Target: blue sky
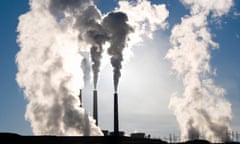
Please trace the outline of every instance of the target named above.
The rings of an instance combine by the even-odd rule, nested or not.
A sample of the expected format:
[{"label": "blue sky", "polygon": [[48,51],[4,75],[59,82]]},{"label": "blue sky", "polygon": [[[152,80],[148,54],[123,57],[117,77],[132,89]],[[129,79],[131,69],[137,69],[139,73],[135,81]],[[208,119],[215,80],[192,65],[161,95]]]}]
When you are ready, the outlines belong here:
[{"label": "blue sky", "polygon": [[[120,82],[120,94],[123,95],[120,99],[120,128],[129,132],[136,130],[145,131],[159,137],[166,136],[170,133],[179,133],[178,125],[172,111],[168,109],[169,98],[173,92],[182,88],[181,83],[177,80],[175,76],[169,75],[171,64],[163,59],[170,47],[169,38],[171,34],[171,30],[176,23],[180,23],[183,16],[189,14],[189,10],[184,7],[179,1],[157,0],[153,0],[152,3],[165,3],[169,12],[169,16],[167,20],[169,25],[166,30],[161,30],[154,34],[155,40],[147,40],[143,45],[133,49],[134,56],[130,58],[129,62],[125,65]],[[19,49],[16,40],[17,34],[16,30],[18,23],[18,17],[29,10],[28,0],[17,1],[9,0],[2,0],[0,7],[0,81],[1,79],[0,88],[1,95],[0,108],[0,132],[9,132],[18,133],[24,135],[31,135],[32,131],[29,122],[25,120],[24,116],[27,102],[23,95],[23,91],[18,86],[16,80],[17,67],[15,61],[15,57]],[[217,85],[226,89],[227,93],[226,98],[232,104],[233,118],[231,124],[233,131],[240,131],[240,64],[239,66],[240,58],[239,56],[240,52],[240,1],[235,0],[234,5],[228,14],[222,17],[220,23],[210,19],[209,27],[213,36],[213,40],[219,44],[219,49],[211,51],[211,65],[216,70],[217,75],[212,77]],[[103,129],[112,129],[112,120],[106,118],[112,115],[111,108],[103,104],[107,101],[113,100],[105,95],[111,95],[112,91],[104,93],[104,89],[108,89],[112,88],[111,83],[111,68],[107,67],[101,73],[99,84],[99,92],[103,94],[103,99],[100,99],[99,108],[103,113],[99,123]],[[98,0],[97,5],[100,10],[105,13],[117,6],[117,1],[108,1]],[[86,105],[86,109],[91,112],[91,98],[87,97],[82,100]],[[149,97],[149,102],[144,98],[137,96],[147,94],[154,96]],[[139,82],[136,86],[132,81],[136,81],[142,79],[138,82],[145,81],[142,86]],[[156,90],[151,84],[159,85],[160,89]],[[90,95],[92,92],[85,92],[89,89],[86,88],[84,95]],[[133,104],[135,109],[127,111]],[[163,45],[159,49],[158,45]],[[150,48],[146,51],[146,46]],[[153,76],[145,77],[149,74]],[[138,63],[144,63],[143,66]],[[164,95],[159,97],[156,95]]]}]

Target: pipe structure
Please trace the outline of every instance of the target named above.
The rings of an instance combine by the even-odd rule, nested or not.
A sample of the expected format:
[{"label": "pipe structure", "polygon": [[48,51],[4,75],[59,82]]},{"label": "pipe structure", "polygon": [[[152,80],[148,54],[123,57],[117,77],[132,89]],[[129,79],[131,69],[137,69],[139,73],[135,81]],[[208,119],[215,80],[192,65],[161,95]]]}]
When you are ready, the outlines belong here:
[{"label": "pipe structure", "polygon": [[97,96],[97,90],[94,90],[93,93],[93,117],[96,121],[96,125],[98,125],[98,109]]},{"label": "pipe structure", "polygon": [[79,99],[80,101],[80,107],[82,107],[82,90],[80,89]]},{"label": "pipe structure", "polygon": [[119,125],[118,110],[118,94],[116,93],[114,93],[114,135],[119,135]]}]

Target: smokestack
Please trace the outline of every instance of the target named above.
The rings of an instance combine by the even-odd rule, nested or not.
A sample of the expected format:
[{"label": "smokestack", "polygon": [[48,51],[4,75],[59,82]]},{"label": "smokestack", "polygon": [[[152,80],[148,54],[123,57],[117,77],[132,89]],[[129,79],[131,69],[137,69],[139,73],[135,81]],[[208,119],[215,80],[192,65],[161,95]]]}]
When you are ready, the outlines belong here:
[{"label": "smokestack", "polygon": [[82,90],[80,89],[79,99],[80,101],[80,107],[82,107]]},{"label": "smokestack", "polygon": [[93,117],[96,121],[96,125],[98,125],[98,112],[97,99],[97,90],[94,90],[93,93]]},{"label": "smokestack", "polygon": [[114,135],[118,135],[119,133],[119,126],[118,111],[118,94],[116,93],[114,93]]}]

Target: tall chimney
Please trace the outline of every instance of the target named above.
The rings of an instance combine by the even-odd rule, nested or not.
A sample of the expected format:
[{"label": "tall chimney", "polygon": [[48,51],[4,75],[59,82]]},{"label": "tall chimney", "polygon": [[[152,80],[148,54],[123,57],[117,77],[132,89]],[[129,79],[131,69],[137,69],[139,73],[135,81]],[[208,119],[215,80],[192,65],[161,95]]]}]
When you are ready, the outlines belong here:
[{"label": "tall chimney", "polygon": [[93,93],[93,117],[96,121],[96,125],[98,125],[98,111],[97,98],[97,90],[94,90]]},{"label": "tall chimney", "polygon": [[119,126],[118,111],[118,94],[116,93],[114,93],[114,135],[119,135]]},{"label": "tall chimney", "polygon": [[82,90],[80,89],[79,99],[80,101],[80,107],[82,107]]}]

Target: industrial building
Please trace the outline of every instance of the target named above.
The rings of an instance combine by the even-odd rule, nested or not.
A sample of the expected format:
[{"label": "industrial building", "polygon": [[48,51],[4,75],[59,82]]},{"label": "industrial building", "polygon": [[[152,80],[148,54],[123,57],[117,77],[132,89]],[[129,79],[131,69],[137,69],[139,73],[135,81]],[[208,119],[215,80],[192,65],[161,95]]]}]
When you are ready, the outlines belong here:
[{"label": "industrial building", "polygon": [[[146,137],[145,133],[141,132],[137,133],[133,133],[129,136],[124,136],[124,132],[120,131],[119,130],[118,106],[118,94],[114,92],[114,131],[112,132],[107,131],[109,130],[102,130],[104,136],[43,136],[45,135],[37,136],[24,136],[12,133],[0,133],[0,138],[3,143],[14,144],[166,144],[169,143],[160,139],[151,139],[149,135]],[[93,93],[93,117],[96,121],[96,124],[98,124],[98,108],[97,99],[98,95],[96,90],[94,90]],[[190,144],[207,144],[211,143],[205,140],[193,140],[191,141],[183,142],[179,142],[179,144],[189,143]],[[82,102],[82,90],[80,90],[79,98],[80,102],[80,107],[83,107]],[[227,142],[229,143],[233,143],[240,144],[240,143],[236,142]]]},{"label": "industrial building", "polygon": [[[0,139],[2,143],[15,144],[167,144],[167,142],[157,139],[139,138],[135,137],[117,136],[21,136],[16,134],[8,133],[0,133]],[[193,140],[191,141],[174,143],[177,144],[209,144],[211,143],[205,140]],[[225,144],[240,144],[239,142],[225,142]]]}]

